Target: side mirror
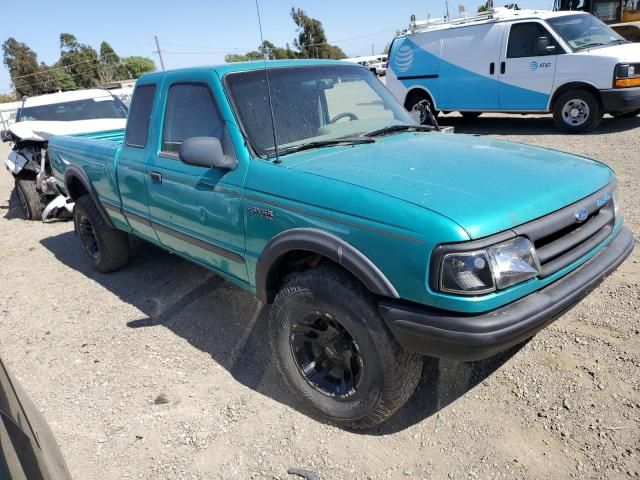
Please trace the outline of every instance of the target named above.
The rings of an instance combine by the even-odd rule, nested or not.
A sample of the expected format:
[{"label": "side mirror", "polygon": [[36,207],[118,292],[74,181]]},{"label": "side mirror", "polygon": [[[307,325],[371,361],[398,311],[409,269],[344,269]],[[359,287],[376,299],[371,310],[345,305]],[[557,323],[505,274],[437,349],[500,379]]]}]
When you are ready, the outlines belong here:
[{"label": "side mirror", "polygon": [[0,133],[0,140],[3,142],[8,142],[12,141],[12,137],[11,133],[8,129],[6,130],[2,130]]},{"label": "side mirror", "polygon": [[237,164],[236,160],[224,154],[220,140],[214,137],[192,137],[183,141],[179,148],[179,157],[182,162],[190,165],[227,170],[234,170]]},{"label": "side mirror", "polygon": [[535,48],[537,53],[541,55],[552,53],[555,51],[555,46],[550,44],[549,38],[545,36],[541,36],[536,39],[536,44]]}]

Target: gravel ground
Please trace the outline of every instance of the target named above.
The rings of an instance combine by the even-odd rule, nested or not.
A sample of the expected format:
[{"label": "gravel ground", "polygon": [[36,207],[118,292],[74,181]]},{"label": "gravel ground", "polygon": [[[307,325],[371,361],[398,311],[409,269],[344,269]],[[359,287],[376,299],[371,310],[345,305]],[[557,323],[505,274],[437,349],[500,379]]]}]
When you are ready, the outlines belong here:
[{"label": "gravel ground", "polygon": [[[357,434],[323,424],[293,399],[270,364],[265,332],[265,312],[254,298],[204,270],[142,242],[129,268],[111,275],[96,274],[87,267],[69,221],[45,225],[21,220],[11,178],[3,168],[0,176],[0,246],[2,261],[0,284],[0,353],[52,425],[75,479],[165,479],[260,478],[293,479],[286,470],[297,467],[314,471],[323,479],[373,479],[406,478],[493,479],[640,478],[640,275],[638,267],[640,248],[589,297],[523,347],[481,362],[463,363],[427,359],[419,388],[403,410],[377,430]],[[559,136],[548,117],[487,116],[466,124],[453,115],[443,119],[461,132],[477,133],[574,152],[604,161],[617,171],[623,193],[626,223],[640,235],[640,117],[632,120],[606,119],[599,130],[589,136]],[[6,147],[0,147],[0,158],[5,159]]]}]

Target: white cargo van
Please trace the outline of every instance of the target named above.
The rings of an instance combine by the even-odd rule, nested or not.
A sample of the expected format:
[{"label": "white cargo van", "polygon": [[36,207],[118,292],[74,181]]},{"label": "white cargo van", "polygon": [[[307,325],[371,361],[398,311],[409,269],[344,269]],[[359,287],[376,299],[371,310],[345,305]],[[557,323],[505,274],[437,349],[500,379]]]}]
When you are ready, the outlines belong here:
[{"label": "white cargo van", "polygon": [[430,108],[435,111],[460,111],[465,117],[474,117],[484,112],[552,113],[558,129],[573,133],[588,132],[597,127],[606,112],[618,118],[631,117],[640,113],[640,44],[628,42],[595,17],[587,13],[516,10],[498,8],[485,15],[448,21],[412,22],[406,33],[395,38],[391,46],[387,74],[387,86],[407,109],[420,112],[424,118],[424,108]]}]

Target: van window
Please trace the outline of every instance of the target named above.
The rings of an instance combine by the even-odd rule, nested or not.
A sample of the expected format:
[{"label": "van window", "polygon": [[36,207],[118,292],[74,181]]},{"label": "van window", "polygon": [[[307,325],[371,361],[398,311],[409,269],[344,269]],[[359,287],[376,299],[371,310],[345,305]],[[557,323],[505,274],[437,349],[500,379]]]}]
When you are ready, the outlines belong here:
[{"label": "van window", "polygon": [[[528,22],[524,23],[516,23],[511,26],[507,51],[507,58],[513,58],[530,57],[561,53],[559,46],[547,29],[539,23],[535,22]],[[536,50],[536,40],[540,37],[547,37],[549,40],[549,45],[555,46],[556,51],[547,53],[541,53]]]},{"label": "van window", "polygon": [[206,84],[194,83],[173,84],[169,90],[166,104],[161,151],[165,153],[176,154],[182,142],[188,138],[201,136],[216,137],[222,142],[224,138],[224,124],[210,89]]},{"label": "van window", "polygon": [[151,112],[156,89],[155,85],[152,84],[148,85],[143,85],[136,88],[134,93],[126,129],[126,144],[129,146],[144,148],[147,142],[148,132],[151,116]]}]

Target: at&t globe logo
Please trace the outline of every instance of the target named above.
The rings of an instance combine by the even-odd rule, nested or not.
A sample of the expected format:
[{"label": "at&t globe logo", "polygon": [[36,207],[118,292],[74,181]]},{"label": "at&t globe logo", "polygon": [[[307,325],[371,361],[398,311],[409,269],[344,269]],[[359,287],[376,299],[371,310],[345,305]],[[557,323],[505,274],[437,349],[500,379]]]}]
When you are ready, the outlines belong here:
[{"label": "at&t globe logo", "polygon": [[412,65],[414,59],[414,55],[411,46],[407,45],[402,45],[398,50],[395,57],[395,65],[397,70],[401,72],[405,72],[409,70]]}]

